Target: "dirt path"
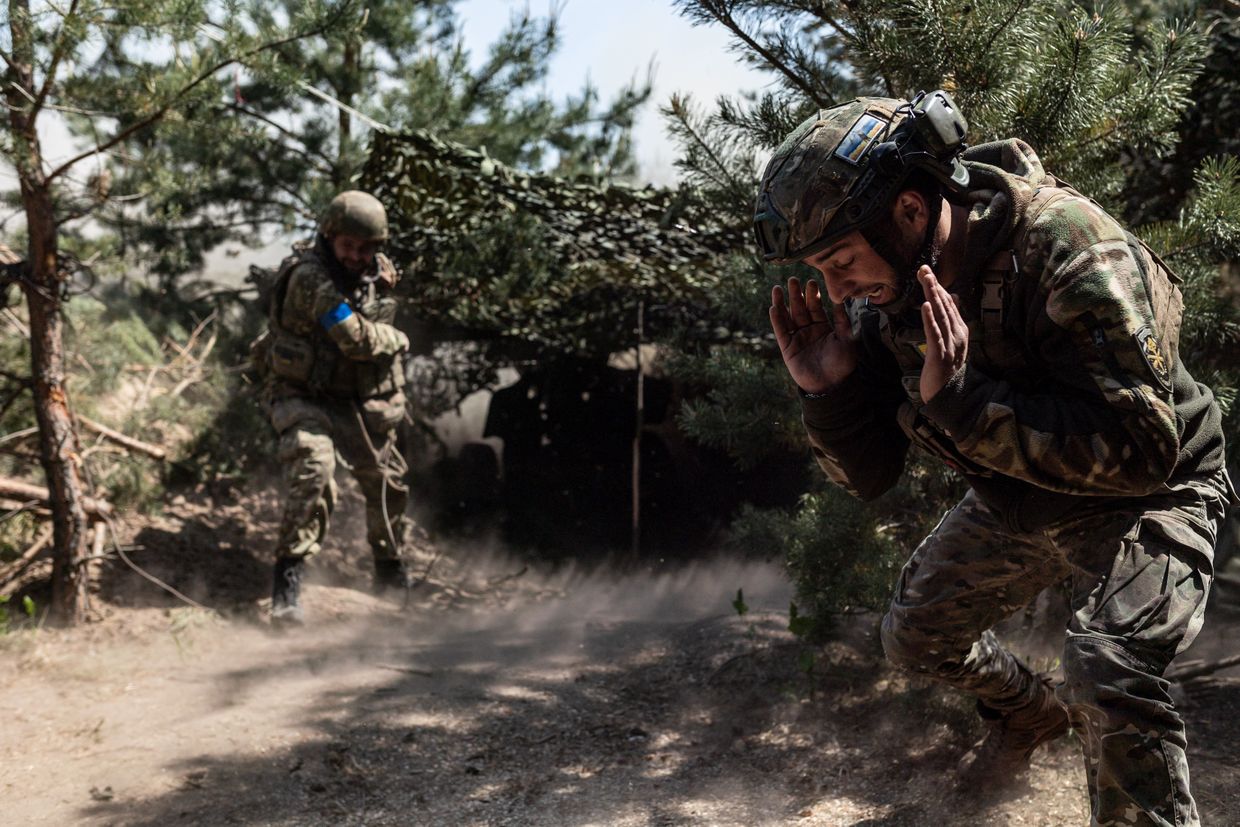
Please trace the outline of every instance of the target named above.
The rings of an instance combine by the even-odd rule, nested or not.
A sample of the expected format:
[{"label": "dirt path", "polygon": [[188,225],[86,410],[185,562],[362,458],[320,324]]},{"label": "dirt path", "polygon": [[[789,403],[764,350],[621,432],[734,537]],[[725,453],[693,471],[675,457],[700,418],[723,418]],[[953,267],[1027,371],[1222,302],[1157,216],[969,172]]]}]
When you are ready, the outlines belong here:
[{"label": "dirt path", "polygon": [[[456,572],[465,588],[451,599],[425,590],[407,612],[352,589],[312,585],[307,596],[315,623],[295,633],[275,636],[254,621],[225,621],[193,610],[133,609],[78,631],[13,634],[0,642],[0,752],[2,809],[9,823],[61,825],[776,825],[1079,825],[1087,822],[1082,773],[1075,746],[1065,740],[1037,758],[1031,789],[1008,803],[986,805],[950,790],[950,766],[977,732],[969,704],[956,695],[896,675],[883,664],[873,636],[874,617],[859,617],[816,655],[812,677],[799,670],[801,648],[785,631],[788,588],[775,567],[718,562],[663,576],[520,578],[487,591],[504,566]],[[1223,682],[1185,700],[1192,729],[1194,781],[1209,824],[1233,824],[1240,818],[1239,687]],[[753,611],[743,619],[730,612],[729,601],[741,585]]]}]

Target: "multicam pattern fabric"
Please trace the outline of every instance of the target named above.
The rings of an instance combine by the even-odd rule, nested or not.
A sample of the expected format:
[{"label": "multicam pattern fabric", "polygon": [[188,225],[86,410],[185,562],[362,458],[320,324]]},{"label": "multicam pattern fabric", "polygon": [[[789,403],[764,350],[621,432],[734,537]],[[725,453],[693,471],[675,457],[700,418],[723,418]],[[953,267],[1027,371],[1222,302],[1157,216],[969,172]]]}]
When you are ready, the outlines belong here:
[{"label": "multicam pattern fabric", "polygon": [[375,560],[398,559],[412,526],[405,514],[408,492],[405,476],[408,469],[392,428],[376,428],[373,422],[367,426],[359,408],[350,403],[334,400],[285,399],[274,404],[270,415],[279,432],[278,457],[285,474],[285,506],[277,542],[277,557],[308,557],[321,550],[338,497],[334,476],[337,450],[358,483],[366,503],[367,538]]},{"label": "multicam pattern fabric", "polygon": [[[1067,681],[1057,689],[1084,743],[1094,825],[1194,825],[1199,821],[1189,789],[1183,724],[1173,707],[1162,672],[1198,632],[1212,573],[1213,546],[1228,498],[1235,498],[1225,471],[1220,412],[1209,389],[1194,382],[1178,357],[1179,294],[1163,265],[1095,204],[1046,174],[1032,149],[1018,140],[975,147],[964,156],[971,178],[966,269],[952,285],[969,329],[969,361],[927,405],[918,392],[925,340],[916,308],[908,319],[850,307],[861,344],[858,369],[836,389],[803,401],[804,419],[816,459],[832,479],[864,499],[878,496],[897,482],[911,442],[960,470],[973,490],[921,545],[906,565],[882,631],[892,660],[977,695],[987,707],[1013,715],[1025,702],[1033,676],[987,631],[1053,582],[1072,577],[1073,611],[1063,661]],[[999,330],[983,317],[985,275],[1006,259]]]},{"label": "multicam pattern fabric", "polygon": [[840,209],[847,201],[852,186],[861,175],[858,163],[873,142],[904,119],[898,112],[904,101],[886,98],[861,98],[816,112],[786,138],[773,154],[764,172],[758,197],[759,209],[765,201],[784,218],[788,235],[782,245],[787,255],[776,260],[797,260],[827,246],[828,230]]},{"label": "multicam pattern fabric", "polygon": [[[970,360],[927,405],[917,391],[925,340],[916,306],[908,316],[889,318],[875,311],[852,307],[864,345],[860,369],[836,391],[804,402],[804,420],[819,463],[832,478],[866,499],[882,493],[899,477],[910,441],[961,470],[984,502],[1002,514],[1009,527],[1030,527],[1062,515],[1085,496],[1138,496],[1155,491],[1169,481],[1210,474],[1224,466],[1221,417],[1210,390],[1194,381],[1178,357],[1181,296],[1161,264],[1092,201],[1057,185],[1026,144],[1011,141],[969,149],[965,159],[975,186],[969,216],[969,270],[952,285],[970,329]],[[980,275],[997,256],[1016,261],[1005,287],[1002,349],[986,348],[982,321]]]},{"label": "multicam pattern fabric", "polygon": [[1011,532],[971,491],[920,545],[904,569],[882,628],[883,645],[891,661],[977,695],[992,710],[1015,713],[1026,702],[1038,677],[1001,646],[988,628],[1032,601],[1041,590],[1070,576],[1072,584],[1072,611],[1063,658],[1065,682],[1056,689],[1084,746],[1093,819],[1095,825],[1192,825],[1199,821],[1189,789],[1183,722],[1174,709],[1162,671],[1199,633],[1211,576],[1210,555],[1226,505],[1213,484],[1201,484],[1154,498],[1127,501],[1121,506],[1099,500],[1074,517],[1037,532]]},{"label": "multicam pattern fabric", "polygon": [[[1012,244],[1023,275],[1013,280],[1010,306],[1037,309],[1036,313],[1013,311],[1005,322],[1017,326],[1029,348],[1028,360],[1046,366],[1055,394],[1030,393],[1030,388],[1005,386],[976,365],[966,366],[924,410],[970,459],[988,468],[1048,490],[1091,495],[1129,495],[1153,491],[1169,478],[1179,459],[1179,437],[1168,363],[1178,365],[1178,327],[1183,305],[1179,292],[1152,260],[1139,261],[1121,228],[1094,203],[1054,187],[1045,187],[1032,196],[1029,213]],[[1148,354],[1152,347],[1163,369],[1155,370]],[[1152,306],[1151,293],[1158,294],[1157,309]]]},{"label": "multicam pattern fabric", "polygon": [[316,246],[298,249],[282,266],[271,298],[271,349],[309,355],[305,379],[293,378],[295,371],[271,371],[266,380],[265,399],[273,426],[279,435],[278,455],[284,469],[286,498],[276,556],[310,556],[320,550],[337,498],[334,476],[337,450],[349,467],[366,501],[367,538],[376,560],[398,558],[411,526],[405,514],[407,465],[396,441],[396,428],[405,414],[404,377],[399,355],[409,347],[406,335],[393,326],[396,304],[390,293],[397,276],[387,259],[379,256],[374,277],[360,280],[334,268],[321,236]]},{"label": "multicam pattern fabric", "polygon": [[[407,335],[392,325],[398,301],[391,294],[397,280],[396,271],[385,257],[378,256],[376,276],[364,283],[334,265],[321,235],[314,246],[301,249],[283,263],[272,293],[271,326],[274,348],[279,348],[281,338],[293,337],[313,353],[309,379],[300,382],[287,376],[273,376],[269,393],[273,399],[304,395],[367,399],[399,390],[405,382],[399,354],[409,348]],[[338,319],[328,327],[324,321],[334,313]]]}]

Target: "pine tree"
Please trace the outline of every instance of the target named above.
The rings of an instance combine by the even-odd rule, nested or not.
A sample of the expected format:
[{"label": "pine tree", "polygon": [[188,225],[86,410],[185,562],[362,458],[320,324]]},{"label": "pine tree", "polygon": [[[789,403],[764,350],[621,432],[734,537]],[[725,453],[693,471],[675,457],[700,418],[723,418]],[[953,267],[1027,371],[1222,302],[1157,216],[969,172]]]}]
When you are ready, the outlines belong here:
[{"label": "pine tree", "polygon": [[[566,100],[555,101],[542,86],[561,37],[556,18],[516,14],[476,68],[463,41],[452,0],[381,0],[369,4],[349,28],[302,41],[294,48],[275,50],[229,75],[217,75],[191,118],[166,120],[125,149],[133,161],[118,169],[112,191],[131,194],[138,203],[113,201],[98,219],[115,232],[122,251],[160,277],[165,290],[202,263],[204,253],[229,239],[254,244],[282,235],[312,232],[319,212],[335,193],[355,185],[377,124],[397,132],[418,128],[473,147],[484,146],[491,157],[520,168],[604,177],[623,176],[633,170],[629,132],[636,110],[649,96],[649,83],[635,81],[604,106],[592,85]],[[238,3],[257,22],[270,27],[298,12],[301,0]],[[135,71],[121,50],[103,50],[91,71],[123,82]]]},{"label": "pine tree", "polygon": [[[376,135],[416,132],[485,152],[495,162],[515,169],[604,184],[631,175],[634,169],[630,132],[635,116],[650,94],[650,80],[636,78],[606,102],[589,82],[564,100],[552,97],[544,88],[552,57],[562,42],[557,17],[518,12],[479,61],[463,41],[454,0],[381,0],[372,4],[346,29],[324,33],[213,79],[214,88],[190,119],[169,119],[124,150],[132,162],[116,166],[112,190],[136,200],[112,199],[95,216],[115,241],[110,252],[155,275],[154,283],[134,285],[144,302],[171,318],[212,312],[200,296],[236,307],[236,293],[220,294],[218,285],[194,281],[208,251],[228,241],[254,245],[283,236],[309,236],[325,203],[341,189],[369,185],[358,180]],[[394,246],[389,251],[407,274],[401,288],[407,299],[399,324],[413,312],[428,330],[486,319],[482,327],[489,337],[497,332],[477,295],[467,303],[481,312],[463,319],[426,297],[429,279],[459,293],[466,279],[553,282],[558,263],[544,251],[528,216],[504,214],[496,220],[475,210],[466,216],[471,233],[454,235],[452,246],[404,254]],[[477,351],[463,360],[435,360],[423,385],[418,410],[429,418],[455,406],[461,398],[494,378],[498,357]],[[252,302],[221,347],[221,357],[236,363],[261,322],[262,302]],[[270,25],[293,14],[301,0],[240,3],[252,17]],[[104,50],[93,69],[101,75],[123,77],[131,70],[123,55]],[[221,413],[221,429],[237,418],[248,403],[237,402]],[[211,462],[210,438],[192,450],[196,460]],[[403,217],[389,204],[394,230]],[[448,264],[428,253],[451,254]]]},{"label": "pine tree", "polygon": [[[862,95],[910,98],[918,90],[947,89],[970,121],[969,143],[1020,137],[1036,148],[1047,169],[1098,199],[1117,215],[1130,158],[1163,156],[1172,149],[1206,52],[1206,39],[1195,21],[1162,21],[1157,14],[1143,13],[1139,28],[1128,8],[1111,2],[1092,10],[1059,0],[963,0],[913,5],[899,0],[787,0],[773,5],[745,0],[678,0],[681,11],[697,23],[726,27],[741,58],[770,73],[772,85],[760,94],[720,101],[707,112],[686,98],[674,99],[664,112],[683,149],[680,165],[687,179],[738,225],[748,224],[759,163],[795,125],[818,109]],[[785,552],[799,593],[823,631],[832,612],[851,605],[881,603],[904,556],[933,520],[961,494],[962,484],[936,464],[914,461],[895,490],[874,503],[860,504],[822,480],[791,513],[746,513],[734,527],[736,540],[751,548]],[[808,267],[768,267],[746,251],[718,265],[712,311],[731,331],[721,342],[681,337],[682,370],[711,384],[706,397],[685,407],[682,425],[703,442],[727,447],[742,462],[754,462],[766,452],[798,442],[798,408],[765,320],[771,285],[794,273],[808,278]],[[1218,296],[1219,262],[1233,256],[1240,205],[1236,164],[1221,160],[1198,172],[1196,194],[1175,220],[1141,230],[1187,277],[1183,352],[1197,378],[1213,383],[1222,403],[1229,407],[1237,380],[1235,313]]]},{"label": "pine tree", "polygon": [[[81,267],[69,254],[68,226],[94,211],[108,195],[101,176],[79,184],[70,175],[83,164],[138,138],[153,126],[167,119],[189,118],[211,94],[212,79],[228,67],[255,60],[306,37],[327,32],[360,12],[350,3],[307,3],[277,25],[244,16],[234,4],[150,1],[118,5],[84,0],[33,5],[27,0],[9,0],[0,18],[0,58],[5,66],[4,98],[9,112],[0,141],[18,176],[28,244],[27,267],[19,279],[29,313],[32,396],[40,434],[41,460],[51,494],[54,534],[53,609],[62,621],[78,622],[86,611],[86,487],[80,470],[80,450],[68,394],[63,346],[64,305],[73,275]],[[52,167],[47,163],[39,132],[40,121],[54,111],[94,124],[84,150]],[[103,52],[125,61],[124,77],[92,71],[92,57]]]}]

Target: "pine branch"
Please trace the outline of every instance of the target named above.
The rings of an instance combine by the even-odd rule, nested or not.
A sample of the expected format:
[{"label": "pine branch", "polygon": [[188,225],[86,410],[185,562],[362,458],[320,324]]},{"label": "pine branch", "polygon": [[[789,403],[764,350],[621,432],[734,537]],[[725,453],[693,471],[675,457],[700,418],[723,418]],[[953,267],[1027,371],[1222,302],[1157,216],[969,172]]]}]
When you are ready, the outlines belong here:
[{"label": "pine branch", "polygon": [[1018,0],[1013,6],[1010,13],[991,34],[980,53],[989,55],[996,41],[1019,17],[1030,5],[1033,0]]},{"label": "pine branch", "polygon": [[[223,107],[258,120],[274,128],[282,135],[291,140],[298,141],[302,147],[285,145],[287,149],[303,157],[319,171],[329,175],[333,173],[334,167],[334,160],[321,151],[313,150],[306,146],[299,136],[266,116],[238,104],[234,103]],[[324,163],[320,164],[315,162],[316,155]]]},{"label": "pine branch", "polygon": [[79,0],[72,0],[68,12],[63,15],[63,21],[60,29],[57,34],[50,61],[41,87],[32,106],[31,117],[35,117],[42,107],[54,84],[59,66],[67,50],[68,30],[71,20],[76,14]]},{"label": "pine branch", "polygon": [[725,191],[740,192],[747,188],[735,179],[727,165],[705,138],[692,124],[687,100],[674,94],[667,110],[677,120],[684,135],[702,152],[718,171],[718,176],[713,176],[704,169],[699,171]]},{"label": "pine branch", "polygon": [[728,0],[696,0],[698,6],[706,13],[710,15],[759,56],[773,69],[783,75],[820,107],[830,106],[829,102],[823,100],[813,86],[807,82],[748,33],[732,14]]},{"label": "pine branch", "polygon": [[327,19],[320,25],[312,29],[294,34],[276,41],[269,42],[249,51],[220,61],[201,73],[189,83],[184,86],[158,109],[150,115],[128,126],[106,141],[69,159],[48,175],[46,180],[50,182],[65,172],[79,161],[107,150],[163,118],[179,101],[204,82],[226,67],[239,63],[263,53],[328,31],[351,5],[351,1],[347,0],[341,7],[341,13],[335,17]]}]

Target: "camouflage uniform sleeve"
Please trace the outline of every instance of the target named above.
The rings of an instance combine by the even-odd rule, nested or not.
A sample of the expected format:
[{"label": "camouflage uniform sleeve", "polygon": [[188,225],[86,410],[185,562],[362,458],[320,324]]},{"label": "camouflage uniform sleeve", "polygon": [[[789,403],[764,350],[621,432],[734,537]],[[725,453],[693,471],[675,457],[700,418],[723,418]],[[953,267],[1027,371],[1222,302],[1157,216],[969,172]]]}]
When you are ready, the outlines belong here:
[{"label": "camouflage uniform sleeve", "polygon": [[1062,493],[1093,495],[1142,495],[1157,489],[1169,478],[1177,461],[1179,446],[1166,343],[1159,342],[1152,331],[1158,330],[1139,268],[1121,228],[1097,206],[1075,195],[1050,205],[1032,222],[1021,250],[1026,278],[1038,277],[1032,301],[1043,306],[1023,332],[1026,348],[1045,368],[1045,383],[1019,389],[966,364],[928,404],[924,412],[950,436],[965,456],[1002,474]]},{"label": "camouflage uniform sleeve", "polygon": [[314,265],[301,265],[291,274],[284,306],[285,325],[302,327],[302,333],[315,326],[325,331],[346,358],[357,361],[372,361],[393,356],[409,348],[407,335],[390,324],[371,321],[356,312],[349,302],[339,291],[326,271]]},{"label": "camouflage uniform sleeve", "polygon": [[859,367],[845,381],[828,393],[802,398],[802,416],[815,460],[831,480],[859,499],[870,501],[886,492],[895,484],[903,470],[909,441],[898,425],[896,415],[900,399],[883,393],[881,380],[863,367]]}]

